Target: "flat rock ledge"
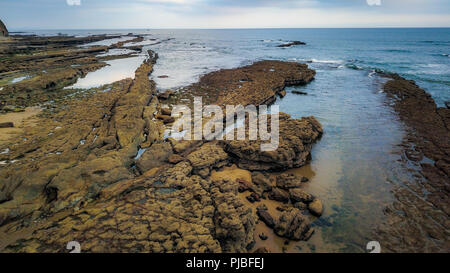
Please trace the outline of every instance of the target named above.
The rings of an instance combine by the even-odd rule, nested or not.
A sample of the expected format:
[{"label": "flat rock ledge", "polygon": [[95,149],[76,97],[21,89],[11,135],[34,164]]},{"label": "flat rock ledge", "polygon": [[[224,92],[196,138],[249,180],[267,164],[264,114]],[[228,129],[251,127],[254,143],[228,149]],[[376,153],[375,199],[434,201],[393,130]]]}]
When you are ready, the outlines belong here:
[{"label": "flat rock ledge", "polygon": [[379,241],[385,242],[383,247],[386,252],[450,252],[450,237],[449,233],[450,227],[450,178],[450,109],[446,107],[438,107],[430,94],[421,89],[414,81],[407,80],[398,75],[388,75],[389,81],[384,85],[384,90],[397,113],[406,126],[406,134],[401,145],[403,151],[401,161],[408,166],[412,173],[412,180],[394,189],[395,202],[384,210],[387,220],[378,227],[376,234]]}]

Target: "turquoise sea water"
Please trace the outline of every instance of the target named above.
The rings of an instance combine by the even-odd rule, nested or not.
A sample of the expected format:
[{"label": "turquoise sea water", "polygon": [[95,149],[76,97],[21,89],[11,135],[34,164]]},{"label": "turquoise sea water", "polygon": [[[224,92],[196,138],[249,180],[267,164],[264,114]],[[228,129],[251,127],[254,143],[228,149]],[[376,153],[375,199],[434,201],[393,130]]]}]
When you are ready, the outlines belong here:
[{"label": "turquoise sea water", "polygon": [[[381,89],[385,79],[379,77],[374,71],[394,72],[413,80],[430,93],[440,106],[450,99],[450,29],[273,29],[233,30],[153,30],[39,31],[41,35],[61,32],[69,34],[84,35],[97,33],[124,34],[130,33],[147,35],[142,45],[157,52],[160,56],[152,77],[156,82],[159,89],[173,89],[195,82],[200,75],[223,68],[230,68],[252,63],[257,60],[270,59],[304,62],[317,71],[316,79],[308,85],[288,88],[286,97],[277,100],[280,110],[297,117],[315,115],[324,126],[324,137],[313,148],[311,165],[293,171],[312,178],[307,185],[307,190],[323,200],[325,207],[324,216],[315,224],[316,232],[310,241],[289,245],[288,251],[314,252],[337,251],[364,252],[366,244],[373,239],[373,229],[384,220],[382,211],[385,206],[394,200],[390,189],[412,180],[408,171],[398,160],[401,156],[399,146],[404,134],[404,128]],[[104,83],[108,74],[103,72],[94,72],[87,77],[92,82]],[[277,45],[294,40],[305,41],[307,45],[278,49]],[[292,94],[291,90],[301,90],[309,94],[305,96]],[[127,64],[128,69],[134,69],[135,65]],[[111,81],[118,78],[116,73]],[[169,77],[158,78],[164,74]],[[123,71],[119,68],[113,71]]]}]

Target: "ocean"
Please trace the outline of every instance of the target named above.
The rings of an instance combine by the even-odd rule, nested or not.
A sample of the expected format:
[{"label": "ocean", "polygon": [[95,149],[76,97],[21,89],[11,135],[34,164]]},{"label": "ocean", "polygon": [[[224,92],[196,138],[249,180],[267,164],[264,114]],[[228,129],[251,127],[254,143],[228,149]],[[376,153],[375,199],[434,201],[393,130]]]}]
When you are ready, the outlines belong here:
[{"label": "ocean", "polygon": [[[202,30],[80,30],[33,31],[40,36],[61,33],[72,35],[109,34],[126,34],[131,33],[145,35],[144,48],[156,51],[160,56],[151,77],[160,90],[177,89],[195,82],[203,74],[225,68],[233,68],[264,59],[272,59],[306,63],[317,72],[316,79],[308,85],[288,88],[286,97],[276,100],[281,110],[296,118],[315,115],[324,126],[324,137],[313,147],[311,164],[291,171],[309,177],[311,182],[307,184],[307,190],[322,200],[325,206],[324,216],[314,223],[316,232],[309,242],[290,243],[288,252],[326,252],[331,251],[364,252],[367,243],[373,240],[375,227],[384,221],[383,208],[395,200],[391,190],[412,180],[411,174],[401,162],[400,146],[405,132],[404,126],[390,106],[390,102],[381,89],[386,79],[379,76],[376,72],[392,72],[414,81],[431,94],[439,106],[450,100],[450,28],[413,28],[391,29],[248,29]],[[97,86],[129,76],[142,59],[141,55],[130,61],[111,62],[109,67],[91,73],[84,79],[80,79],[76,86],[82,88]],[[281,48],[276,46],[294,40],[304,41],[306,45]],[[284,241],[272,238],[266,242],[281,251]],[[293,94],[292,90],[300,90],[309,94],[304,96]]]},{"label": "ocean", "polygon": [[[179,73],[176,78],[159,82],[162,88],[172,88],[192,82],[192,78],[213,70],[234,67],[263,59],[274,59],[303,62],[321,63],[333,67],[359,70],[393,72],[415,81],[434,97],[438,105],[442,106],[445,101],[450,101],[450,28],[382,28],[362,29],[242,29],[196,30],[183,29],[175,30],[135,30],[131,29],[121,30],[42,30],[25,32],[44,35],[66,34],[70,35],[111,34],[148,34],[147,39],[170,40],[154,46],[149,45],[155,42],[150,40],[142,42],[160,53],[161,65],[165,61],[170,62],[171,66],[164,65],[161,72],[170,71],[174,74]],[[305,41],[307,45],[281,49],[274,46],[284,42],[295,40]]]}]

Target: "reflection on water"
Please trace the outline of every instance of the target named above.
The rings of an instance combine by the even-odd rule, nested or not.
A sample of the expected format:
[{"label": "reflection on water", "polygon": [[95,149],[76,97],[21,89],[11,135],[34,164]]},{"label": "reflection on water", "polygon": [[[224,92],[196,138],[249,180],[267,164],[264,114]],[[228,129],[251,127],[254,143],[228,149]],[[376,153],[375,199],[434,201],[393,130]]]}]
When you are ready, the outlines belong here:
[{"label": "reflection on water", "polygon": [[93,88],[112,83],[116,81],[122,80],[128,78],[134,78],[135,74],[135,70],[139,67],[146,58],[146,55],[143,54],[138,56],[129,58],[107,61],[105,62],[109,65],[96,71],[88,73],[86,77],[78,79],[78,81],[73,85],[66,88],[78,88],[82,89]]}]

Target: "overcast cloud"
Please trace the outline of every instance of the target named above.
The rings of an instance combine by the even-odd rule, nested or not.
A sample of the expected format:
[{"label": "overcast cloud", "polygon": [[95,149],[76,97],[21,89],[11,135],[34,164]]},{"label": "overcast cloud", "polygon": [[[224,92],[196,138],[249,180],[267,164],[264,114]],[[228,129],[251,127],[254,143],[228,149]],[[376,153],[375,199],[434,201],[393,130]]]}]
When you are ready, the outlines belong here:
[{"label": "overcast cloud", "polygon": [[10,29],[43,29],[124,28],[254,28],[277,27],[450,27],[450,1],[446,0],[116,0],[115,0],[0,0],[0,17]]}]

